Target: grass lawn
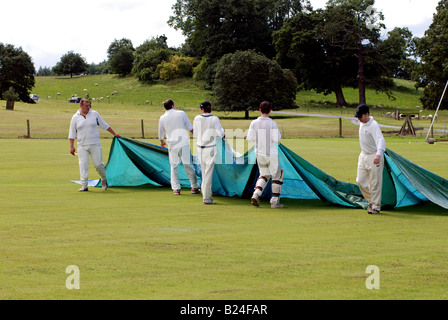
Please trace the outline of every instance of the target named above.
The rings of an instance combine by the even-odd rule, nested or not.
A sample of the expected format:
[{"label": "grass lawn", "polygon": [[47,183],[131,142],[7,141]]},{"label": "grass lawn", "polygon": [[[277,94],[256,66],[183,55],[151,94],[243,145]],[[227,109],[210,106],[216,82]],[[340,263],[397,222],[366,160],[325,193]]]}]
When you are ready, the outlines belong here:
[{"label": "grass lawn", "polygon": [[[185,79],[153,84],[142,84],[132,77],[120,78],[113,75],[102,75],[100,76],[76,77],[72,79],[65,77],[36,77],[36,86],[33,93],[39,94],[40,100],[35,104],[16,103],[14,111],[5,110],[5,101],[0,101],[0,138],[15,138],[27,135],[27,119],[30,124],[30,136],[36,138],[66,138],[68,134],[68,124],[72,116],[78,110],[78,105],[66,102],[74,94],[84,96],[87,92],[92,100],[92,105],[114,129],[122,135],[130,137],[142,137],[141,123],[143,119],[144,136],[148,138],[157,136],[158,121],[164,110],[162,102],[170,97],[176,102],[176,107],[185,111],[191,120],[198,114],[200,102],[211,99],[211,91],[204,90],[201,82]],[[412,113],[426,116],[435,113],[430,110],[421,110],[417,108],[421,91],[416,91],[410,81],[395,80],[396,85],[392,92],[397,100],[389,100],[385,93],[377,93],[369,88],[366,92],[368,103],[372,106],[371,113],[380,124],[395,127],[384,131],[397,131],[403,124],[405,120],[395,120],[383,116],[388,112],[394,112],[398,109],[401,113]],[[296,101],[299,108],[281,111],[310,114],[328,114],[342,117],[342,137],[358,137],[358,127],[345,117],[353,117],[358,98],[357,90],[344,87],[344,93],[349,104],[347,108],[336,107],[333,103],[335,99],[333,95],[325,96],[312,91],[302,91],[297,94]],[[272,114],[285,138],[330,138],[339,136],[339,119],[298,115]],[[224,129],[245,129],[249,128],[250,121],[258,116],[259,112],[250,112],[250,120],[244,120],[244,112],[227,113],[226,112],[212,112],[220,117]],[[438,120],[434,123],[435,137],[446,137],[447,129],[448,111],[439,111]],[[413,120],[414,126],[425,128],[417,132],[417,140],[426,137],[431,120]],[[108,137],[109,133],[102,133],[101,137]]]},{"label": "grass lawn", "polygon": [[[275,299],[287,300],[306,299],[447,299],[448,269],[446,242],[448,225],[447,211],[431,204],[385,211],[380,216],[369,216],[362,210],[337,207],[318,200],[283,200],[287,208],[283,210],[271,210],[264,202],[260,208],[253,208],[247,199],[216,197],[217,206],[202,206],[201,196],[185,193],[179,197],[173,196],[169,188],[142,187],[138,188],[111,188],[105,192],[93,187],[86,193],[77,192],[79,186],[69,181],[79,177],[77,159],[68,154],[68,140],[0,139],[0,299]],[[283,144],[339,180],[354,182],[359,145],[357,139],[287,139]],[[432,145],[417,141],[408,142],[397,138],[387,138],[387,147],[442,177],[448,177],[447,167],[448,145],[443,143]],[[80,272],[80,290],[68,290],[65,285],[68,275],[64,272],[69,265],[78,265]],[[367,268],[371,264],[379,267],[381,278],[380,290],[366,290]],[[102,139],[105,160],[109,152],[111,139]],[[97,178],[92,167],[90,178]]]},{"label": "grass lawn", "polygon": [[[95,109],[122,137],[142,137],[141,122],[143,118],[146,138],[156,137],[159,117],[164,111],[161,102],[170,97],[193,120],[201,101],[210,99],[210,92],[203,90],[200,83],[182,80],[143,86],[134,79],[111,76],[93,76],[70,79],[65,77],[38,77],[35,92],[41,99],[34,105],[17,103],[14,111],[6,111],[2,100],[0,107],[0,299],[113,299],[220,300],[379,299],[447,299],[448,271],[447,249],[448,211],[431,204],[384,211],[378,216],[370,216],[364,210],[339,207],[317,200],[281,200],[287,208],[273,211],[264,201],[260,208],[253,207],[248,199],[216,197],[216,206],[204,206],[200,195],[191,195],[187,191],[177,198],[168,187],[109,188],[106,192],[94,187],[85,193],[78,192],[79,186],[69,181],[79,179],[78,159],[69,154],[68,125],[79,105],[66,102],[73,93],[84,97],[86,88]],[[343,118],[343,138],[339,138],[339,119],[275,113],[274,118],[282,132],[284,145],[337,179],[355,183],[357,158],[359,153],[358,126]],[[447,178],[448,142],[441,142],[431,145],[423,142],[430,122],[423,120],[413,125],[426,127],[417,137],[386,136],[387,147],[430,171]],[[382,114],[398,109],[417,113],[419,92],[408,82],[397,81],[394,91],[397,101],[368,90],[368,99],[373,113],[380,124],[402,127],[403,121],[386,118]],[[314,114],[353,116],[357,98],[356,90],[344,89],[350,108],[337,108],[332,104],[333,96],[325,97],[312,92],[300,92],[296,98],[300,108],[286,111]],[[258,113],[250,113],[251,120],[243,120],[243,113],[217,113],[225,129],[240,129],[240,138]],[[376,265],[380,272],[380,290],[366,289],[366,267]],[[80,290],[68,290],[66,267],[76,265],[80,273]],[[110,134],[100,130],[105,163],[111,146]],[[448,112],[442,111],[435,128],[443,130]],[[31,121],[31,139],[16,139],[27,134],[27,120]],[[89,178],[99,178],[91,165]]]},{"label": "grass lawn", "polygon": [[[27,121],[29,120],[31,138],[67,138],[70,119],[78,109],[80,105],[57,101],[41,101],[33,105],[22,103],[16,103],[14,111],[5,110],[5,108],[0,108],[0,138],[17,138],[27,135]],[[315,114],[319,115],[326,114],[342,116],[342,137],[358,137],[359,126],[352,123],[352,119],[346,119],[354,116],[354,109],[339,109],[331,108],[317,110],[313,109],[305,110],[297,109],[281,111],[285,112],[300,113],[305,115],[284,114],[276,113],[271,116],[277,123],[284,138],[331,138],[339,136],[339,118],[306,116]],[[165,112],[162,106],[142,106],[130,105],[97,103],[92,106],[117,132],[124,136],[142,138],[142,129],[141,124],[143,119],[144,137],[149,138],[156,138],[159,118]],[[259,112],[250,112],[250,119],[245,121],[243,112],[230,113],[218,112],[212,112],[219,117],[224,129],[239,129],[243,132],[248,129],[251,121],[259,116]],[[376,120],[382,125],[392,126],[383,131],[397,131],[403,124],[404,120],[394,120],[380,116],[380,111],[372,111]],[[435,132],[435,137],[446,137],[447,130],[445,117],[448,121],[448,111],[442,111],[439,120],[434,124]],[[418,136],[410,139],[417,141],[425,139],[431,122],[427,120],[413,120],[413,126],[425,128],[416,132]],[[199,114],[198,108],[188,106],[180,109],[185,111],[191,121]],[[99,135],[103,138],[111,137],[109,133],[101,131]],[[391,136],[396,136],[396,134],[385,134]]]}]

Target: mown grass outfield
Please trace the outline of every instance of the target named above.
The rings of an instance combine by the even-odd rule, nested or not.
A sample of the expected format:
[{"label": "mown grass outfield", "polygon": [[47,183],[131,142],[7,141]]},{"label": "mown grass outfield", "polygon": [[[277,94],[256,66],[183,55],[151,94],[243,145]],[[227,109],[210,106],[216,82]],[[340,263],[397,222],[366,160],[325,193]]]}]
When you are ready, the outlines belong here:
[{"label": "mown grass outfield", "polygon": [[[190,195],[187,190],[178,198],[166,187],[112,188],[106,191],[93,187],[86,193],[76,192],[80,186],[69,181],[80,178],[77,159],[69,154],[68,123],[77,106],[48,99],[32,106],[17,103],[15,111],[0,110],[0,138],[0,151],[0,299],[244,299],[447,299],[448,271],[447,247],[448,211],[431,204],[384,211],[378,216],[368,215],[364,210],[339,207],[317,200],[282,200],[287,208],[273,211],[265,201],[260,208],[251,207],[249,199],[216,197],[216,206],[203,206],[200,195]],[[288,138],[283,140],[283,144],[310,162],[338,179],[355,183],[359,144],[354,130],[354,137],[340,138]],[[386,137],[387,147],[430,171],[447,178],[448,143],[441,142],[431,145],[423,142],[423,138]],[[125,136],[139,137],[141,118],[156,121],[164,110],[130,104],[99,104],[97,109],[117,132]],[[39,119],[43,139],[17,139],[27,124],[15,124],[26,118]],[[324,122],[313,125],[309,118],[286,116],[277,118],[286,132],[300,129],[303,120],[310,121],[310,127],[325,131]],[[80,273],[80,290],[66,289],[66,268],[72,265],[78,266]],[[366,267],[376,265],[380,271],[380,290],[366,289]],[[223,126],[245,127],[249,121],[238,119],[238,115],[223,115]],[[104,161],[108,157],[111,139],[102,139]],[[192,108],[187,113],[191,119],[196,110]],[[98,178],[92,166],[90,178]],[[155,122],[146,129],[154,130]]]},{"label": "mown grass outfield", "polygon": [[[24,140],[2,139],[0,159],[0,239],[1,247],[0,299],[353,299],[447,299],[448,265],[446,243],[448,224],[447,211],[431,204],[385,211],[379,216],[371,216],[362,210],[337,207],[318,200],[283,200],[287,208],[283,210],[271,210],[264,201],[261,208],[252,207],[248,199],[217,197],[215,206],[202,206],[200,195],[190,195],[187,189],[181,197],[175,197],[169,188],[111,188],[105,192],[98,188],[91,188],[88,193],[77,193],[79,186],[69,181],[78,178],[77,158],[67,154],[68,142],[63,140]],[[299,139],[284,141],[286,145],[336,178],[354,182],[358,148],[356,139]],[[446,165],[448,146],[443,144],[405,143],[401,141],[387,141],[390,148],[444,177],[448,176]],[[377,265],[381,272],[381,290],[367,290],[365,283],[368,276],[365,271],[368,265]],[[66,289],[66,268],[71,265],[79,266],[81,290]],[[102,140],[104,153],[106,157],[112,140]]]}]

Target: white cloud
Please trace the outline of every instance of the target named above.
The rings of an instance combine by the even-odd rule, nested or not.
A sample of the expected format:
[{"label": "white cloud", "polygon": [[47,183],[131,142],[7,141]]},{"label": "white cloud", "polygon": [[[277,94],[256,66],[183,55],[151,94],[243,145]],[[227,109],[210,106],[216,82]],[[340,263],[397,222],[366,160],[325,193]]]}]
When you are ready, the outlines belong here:
[{"label": "white cloud", "polygon": [[[385,15],[385,21],[386,27],[390,30],[396,27],[408,27],[413,32],[415,36],[421,37],[430,24],[432,23],[433,15],[436,11],[436,8],[439,0],[377,0],[375,3],[375,7]],[[422,31],[422,26],[426,26],[424,30]]]},{"label": "white cloud", "polygon": [[99,63],[107,58],[107,49],[114,39],[129,38],[136,48],[146,40],[164,34],[168,37],[168,45],[178,47],[185,41],[181,33],[168,26],[167,22],[172,12],[171,8],[176,0],[126,0],[79,0],[75,2],[48,0],[16,0],[14,1],[6,1],[1,5],[2,21],[2,28],[0,28],[0,41],[21,47],[32,57],[37,69],[41,66],[53,67],[59,60],[61,56],[69,51],[73,51],[85,57],[88,63]]}]

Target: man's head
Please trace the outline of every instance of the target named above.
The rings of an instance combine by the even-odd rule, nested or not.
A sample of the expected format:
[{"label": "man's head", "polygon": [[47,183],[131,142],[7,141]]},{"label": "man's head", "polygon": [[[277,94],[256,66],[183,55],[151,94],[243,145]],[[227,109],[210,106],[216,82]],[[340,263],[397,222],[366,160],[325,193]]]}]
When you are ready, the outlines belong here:
[{"label": "man's head", "polygon": [[82,98],[80,101],[80,106],[86,105],[89,104],[90,106],[90,102],[89,99],[86,98]]},{"label": "man's head", "polygon": [[201,103],[200,108],[205,113],[211,113],[211,103],[207,101],[205,101]]},{"label": "man's head", "polygon": [[84,98],[80,100],[80,107],[83,111],[84,112],[88,112],[90,108],[90,101],[86,98]]},{"label": "man's head", "polygon": [[[364,119],[369,117],[369,108],[367,105],[363,104],[362,104],[357,107],[356,112],[354,116],[354,117],[359,119],[361,122],[361,119]],[[363,120],[362,122],[364,122]]]},{"label": "man's head", "polygon": [[272,111],[272,107],[271,103],[267,101],[263,101],[260,105],[260,112],[263,114],[268,114]]},{"label": "man's head", "polygon": [[169,110],[173,108],[174,106],[174,101],[171,99],[169,99],[165,101],[164,100],[163,104],[166,110]]}]

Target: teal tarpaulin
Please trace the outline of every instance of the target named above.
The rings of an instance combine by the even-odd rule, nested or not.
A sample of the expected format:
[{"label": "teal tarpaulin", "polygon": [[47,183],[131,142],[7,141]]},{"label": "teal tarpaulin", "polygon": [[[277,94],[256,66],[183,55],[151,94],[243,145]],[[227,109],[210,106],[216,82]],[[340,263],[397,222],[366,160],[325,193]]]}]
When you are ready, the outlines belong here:
[{"label": "teal tarpaulin", "polygon": [[[296,199],[319,199],[341,206],[366,209],[368,205],[356,184],[337,180],[302,158],[283,145],[279,145],[280,166],[284,172],[284,182],[282,192],[282,198]],[[108,162],[106,168],[109,186],[138,186],[148,184],[156,186],[170,186],[170,167],[167,149],[148,143],[122,137],[113,139]],[[448,210],[448,180],[436,175],[413,163],[388,149],[385,154],[385,166],[383,174],[383,206],[392,208],[409,206],[430,201]],[[237,154],[228,144],[218,139],[218,160],[214,171],[212,192],[217,195],[228,196],[248,197],[252,194],[258,175],[258,169],[253,148],[243,155]],[[187,188],[191,186],[182,164],[179,169],[179,177],[181,186]],[[200,166],[196,162],[196,158],[192,156],[199,182],[201,178]],[[270,185],[265,190],[263,197],[270,197]],[[101,181],[92,181],[93,185],[100,186]]]}]

